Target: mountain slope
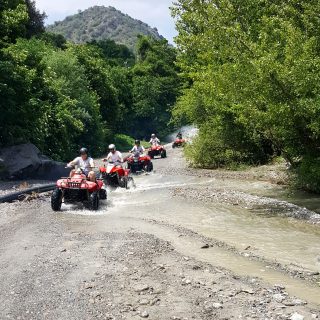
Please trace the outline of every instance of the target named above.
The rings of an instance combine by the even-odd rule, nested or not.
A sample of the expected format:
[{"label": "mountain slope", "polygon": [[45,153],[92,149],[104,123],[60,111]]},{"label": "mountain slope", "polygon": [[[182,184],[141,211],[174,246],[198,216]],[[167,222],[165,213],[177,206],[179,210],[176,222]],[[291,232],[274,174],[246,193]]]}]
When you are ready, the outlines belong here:
[{"label": "mountain slope", "polygon": [[134,48],[137,40],[137,35],[141,34],[151,36],[157,39],[164,39],[159,34],[156,28],[152,28],[141,21],[134,19],[118,10],[113,7],[95,6],[82,12],[68,17],[64,20],[47,27],[47,30],[54,33],[61,34],[67,39],[76,43],[81,43],[96,40],[111,39],[118,43],[126,45],[131,48]]}]

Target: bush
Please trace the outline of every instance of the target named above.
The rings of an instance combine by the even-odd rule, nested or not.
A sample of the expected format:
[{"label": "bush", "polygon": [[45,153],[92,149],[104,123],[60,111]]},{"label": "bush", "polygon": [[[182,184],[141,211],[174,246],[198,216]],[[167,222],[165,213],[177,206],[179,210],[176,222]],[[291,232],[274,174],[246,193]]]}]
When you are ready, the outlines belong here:
[{"label": "bush", "polygon": [[122,134],[116,134],[114,139],[114,143],[116,146],[118,150],[125,151],[130,150],[134,144],[135,139],[129,136]]},{"label": "bush", "polygon": [[297,169],[295,169],[296,177],[295,181],[298,188],[313,192],[320,193],[320,157],[316,157],[311,155],[308,155],[303,158]]},{"label": "bush", "polygon": [[[127,135],[121,134],[116,134],[114,140],[116,142],[114,142],[118,150],[125,151],[126,151],[130,150],[133,146],[135,142],[135,139]],[[141,145],[146,148],[150,146],[148,142],[146,141],[141,141]]]},{"label": "bush", "polygon": [[252,135],[248,136],[243,127],[232,122],[224,122],[224,126],[222,126],[217,119],[212,119],[200,127],[198,136],[194,139],[192,144],[186,146],[185,151],[186,156],[192,165],[196,167],[215,168],[223,167],[234,168],[242,164],[252,164],[254,165],[264,163],[268,161],[272,153],[264,146],[259,136]]}]

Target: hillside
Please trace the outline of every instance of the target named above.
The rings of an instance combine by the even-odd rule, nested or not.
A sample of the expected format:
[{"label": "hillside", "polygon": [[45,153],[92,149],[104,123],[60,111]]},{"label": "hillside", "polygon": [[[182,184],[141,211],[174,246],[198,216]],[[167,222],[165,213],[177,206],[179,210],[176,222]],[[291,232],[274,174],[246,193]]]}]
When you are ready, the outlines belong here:
[{"label": "hillside", "polygon": [[135,45],[137,40],[137,35],[141,34],[151,36],[157,39],[162,39],[163,37],[159,35],[157,29],[152,28],[142,21],[134,19],[118,10],[113,7],[95,6],[84,11],[68,17],[62,21],[56,22],[52,25],[48,26],[47,30],[54,33],[61,34],[67,39],[76,43],[82,43],[94,40],[98,40],[111,39],[118,43],[126,45],[132,49]]}]

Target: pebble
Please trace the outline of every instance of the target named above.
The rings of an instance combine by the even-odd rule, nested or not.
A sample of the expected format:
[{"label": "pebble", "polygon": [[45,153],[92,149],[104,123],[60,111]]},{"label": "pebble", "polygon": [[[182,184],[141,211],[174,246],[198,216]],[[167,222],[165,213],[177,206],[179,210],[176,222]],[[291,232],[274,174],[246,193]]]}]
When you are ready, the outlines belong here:
[{"label": "pebble", "polygon": [[90,289],[94,287],[95,286],[91,283],[85,283],[85,287],[84,285],[85,289]]},{"label": "pebble", "polygon": [[140,292],[145,291],[149,289],[149,286],[147,285],[139,285],[135,288],[135,292]]},{"label": "pebble", "polygon": [[279,284],[275,284],[273,288],[276,289],[280,290],[284,290],[285,288],[283,285]]},{"label": "pebble", "polygon": [[224,306],[220,303],[213,303],[212,306],[214,309],[222,309],[223,307]]},{"label": "pebble", "polygon": [[254,291],[252,289],[248,288],[243,288],[239,291],[241,292],[250,294],[254,294]]},{"label": "pebble", "polygon": [[290,318],[290,320],[303,320],[304,318],[304,316],[296,312],[292,314]]},{"label": "pebble", "polygon": [[149,313],[147,311],[143,311],[140,315],[140,317],[144,318],[148,318],[149,317]]},{"label": "pebble", "polygon": [[145,299],[141,299],[139,302],[140,305],[148,305],[149,304],[149,300]]},{"label": "pebble", "polygon": [[284,301],[286,297],[283,295],[279,293],[277,294],[275,294],[272,296],[274,300],[278,302],[279,303],[283,302]]}]

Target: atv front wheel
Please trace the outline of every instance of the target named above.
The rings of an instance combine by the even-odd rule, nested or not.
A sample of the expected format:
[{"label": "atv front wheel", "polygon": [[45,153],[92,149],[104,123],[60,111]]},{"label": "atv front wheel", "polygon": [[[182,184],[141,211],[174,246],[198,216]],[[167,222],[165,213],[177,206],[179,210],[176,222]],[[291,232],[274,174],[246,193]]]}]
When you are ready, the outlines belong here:
[{"label": "atv front wheel", "polygon": [[161,153],[161,158],[166,158],[166,150],[162,150]]},{"label": "atv front wheel", "polygon": [[134,179],[132,177],[128,177],[127,189],[130,189],[131,187],[136,188],[136,186],[134,182]]},{"label": "atv front wheel", "polygon": [[128,182],[126,177],[122,177],[119,182],[119,185],[122,189],[123,188],[127,189],[127,182]]},{"label": "atv front wheel", "polygon": [[53,192],[51,198],[51,207],[53,211],[59,211],[61,210],[62,200],[62,191],[58,188],[56,188]]},{"label": "atv front wheel", "polygon": [[174,142],[172,145],[172,148],[175,148],[176,146],[176,144]]},{"label": "atv front wheel", "polygon": [[99,197],[97,192],[94,192],[90,194],[89,201],[89,208],[90,210],[94,210],[94,211],[98,210],[99,206]]},{"label": "atv front wheel", "polygon": [[107,198],[107,191],[104,189],[100,189],[99,194],[99,198],[102,200],[106,200]]}]

